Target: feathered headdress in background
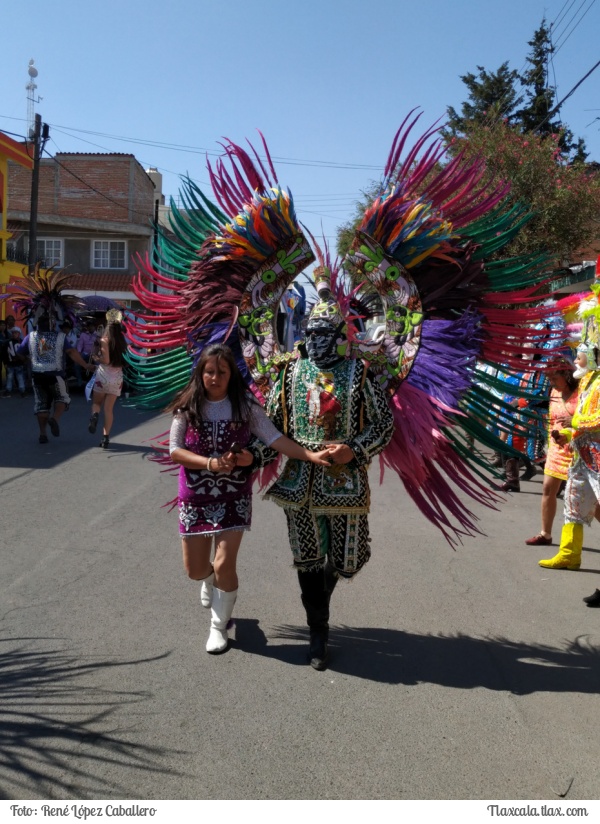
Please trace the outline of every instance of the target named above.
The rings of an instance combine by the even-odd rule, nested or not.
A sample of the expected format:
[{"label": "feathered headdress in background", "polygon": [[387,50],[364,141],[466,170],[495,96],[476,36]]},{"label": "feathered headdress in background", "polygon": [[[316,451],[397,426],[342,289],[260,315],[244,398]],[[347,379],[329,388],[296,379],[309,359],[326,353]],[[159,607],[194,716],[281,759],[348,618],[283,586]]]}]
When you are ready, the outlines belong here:
[{"label": "feathered headdress in background", "polygon": [[32,321],[35,326],[40,318],[45,315],[51,320],[60,324],[66,319],[70,320],[73,326],[76,320],[76,312],[85,307],[82,300],[75,295],[64,294],[62,290],[73,276],[62,270],[43,270],[38,262],[33,274],[24,274],[18,282],[8,284],[5,294],[0,295],[0,300],[11,301],[15,311],[26,321]]}]

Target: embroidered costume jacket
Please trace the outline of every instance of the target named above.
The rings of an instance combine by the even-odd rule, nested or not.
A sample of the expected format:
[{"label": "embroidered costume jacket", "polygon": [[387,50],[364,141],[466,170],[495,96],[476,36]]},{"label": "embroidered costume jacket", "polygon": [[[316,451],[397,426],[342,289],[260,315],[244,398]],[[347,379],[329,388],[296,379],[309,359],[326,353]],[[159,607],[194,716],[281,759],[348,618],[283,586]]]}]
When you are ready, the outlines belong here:
[{"label": "embroidered costume jacket", "polygon": [[330,467],[319,466],[303,461],[289,459],[281,476],[271,488],[267,496],[283,507],[297,509],[308,504],[312,512],[331,514],[346,513],[365,514],[369,511],[370,497],[367,470],[371,461],[390,441],[393,431],[393,417],[384,392],[367,370],[366,364],[359,360],[344,359],[330,368],[321,369],[306,359],[298,359],[287,364],[271,393],[267,410],[272,421],[279,430],[314,453],[330,443],[344,443],[353,450],[355,457],[349,464],[335,464]]},{"label": "embroidered costume jacket", "polygon": [[577,408],[573,416],[570,430],[562,430],[572,441],[575,454],[574,463],[580,458],[588,468],[595,472],[600,472],[600,371],[593,371],[583,376],[580,381]]}]

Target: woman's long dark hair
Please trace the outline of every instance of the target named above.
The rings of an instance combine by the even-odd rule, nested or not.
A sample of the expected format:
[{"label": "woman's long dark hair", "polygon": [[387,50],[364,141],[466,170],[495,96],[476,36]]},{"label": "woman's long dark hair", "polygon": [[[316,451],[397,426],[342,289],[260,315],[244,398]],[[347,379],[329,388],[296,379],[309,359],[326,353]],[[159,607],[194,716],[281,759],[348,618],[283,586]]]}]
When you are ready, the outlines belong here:
[{"label": "woman's long dark hair", "polygon": [[221,359],[229,366],[231,374],[227,390],[228,397],[232,407],[232,420],[240,422],[247,422],[253,400],[237,365],[232,351],[228,346],[221,344],[210,344],[202,352],[188,384],[173,400],[164,411],[169,412],[181,411],[186,413],[192,426],[196,426],[204,419],[202,407],[207,397],[203,382],[203,376],[208,359],[212,357],[216,357],[218,363]]},{"label": "woman's long dark hair", "polygon": [[127,343],[120,323],[116,322],[114,323],[109,323],[106,329],[105,333],[108,343],[109,365],[116,367],[123,367],[125,363],[124,355],[127,349]]}]

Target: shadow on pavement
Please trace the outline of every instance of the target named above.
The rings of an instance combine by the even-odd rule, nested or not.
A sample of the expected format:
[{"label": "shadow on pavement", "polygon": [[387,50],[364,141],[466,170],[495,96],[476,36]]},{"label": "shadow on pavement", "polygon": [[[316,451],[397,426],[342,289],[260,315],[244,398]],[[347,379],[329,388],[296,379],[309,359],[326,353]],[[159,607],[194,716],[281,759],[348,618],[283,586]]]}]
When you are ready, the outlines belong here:
[{"label": "shadow on pavement", "polygon": [[[92,435],[87,431],[90,406],[83,397],[72,397],[70,409],[60,419],[60,436],[55,438],[48,431],[48,444],[38,444],[39,429],[33,411],[33,401],[31,395],[23,399],[17,398],[1,399],[0,404],[0,429],[3,434],[2,467],[6,468],[36,470],[53,468],[88,450],[92,450],[92,454],[121,454],[138,452],[145,456],[153,452],[150,443],[123,443],[120,439],[130,440],[129,430],[155,417],[158,413],[135,409],[117,402],[109,450],[100,449],[99,445],[102,435],[102,416],[96,433]],[[164,429],[164,424],[157,421],[157,435]]]},{"label": "shadow on pavement", "polygon": [[[0,641],[0,800],[35,797],[70,799],[131,798],[132,773],[182,774],[160,765],[175,755],[174,751],[136,743],[131,716],[151,695],[146,692],[124,692],[86,683],[88,677],[100,674],[109,669],[133,666],[166,658],[168,653],[150,658],[124,661],[86,661],[59,649],[32,650],[31,645],[43,643],[47,639],[11,638]],[[122,783],[103,777],[103,773],[123,777]]]},{"label": "shadow on pavement", "polygon": [[[391,629],[332,627],[330,631],[331,671],[383,683],[411,685],[430,683],[452,688],[465,689],[481,688],[521,695],[539,692],[600,693],[600,631],[595,644],[584,635],[560,648],[514,641],[504,638],[480,638],[463,635],[422,635]],[[306,648],[309,630],[288,625],[275,628],[274,638],[296,643],[271,645],[255,619],[236,619],[236,647],[245,652],[267,656],[290,664],[306,666]]]}]

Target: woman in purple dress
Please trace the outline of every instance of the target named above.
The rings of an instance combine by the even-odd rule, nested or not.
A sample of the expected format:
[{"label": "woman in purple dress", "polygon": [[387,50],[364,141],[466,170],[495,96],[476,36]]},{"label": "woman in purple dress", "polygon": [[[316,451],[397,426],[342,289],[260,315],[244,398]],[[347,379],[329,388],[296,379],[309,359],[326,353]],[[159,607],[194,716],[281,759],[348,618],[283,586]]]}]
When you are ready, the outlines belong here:
[{"label": "woman in purple dress", "polygon": [[[209,653],[222,653],[228,648],[227,626],[230,621],[238,590],[236,563],[243,532],[250,529],[252,505],[252,472],[253,454],[246,448],[253,437],[287,456],[329,466],[328,451],[311,452],[280,433],[273,425],[262,408],[249,393],[229,347],[218,344],[208,346],[203,350],[188,386],[179,393],[166,410],[173,411],[169,450],[172,461],[180,465],[179,486],[179,527],[182,540],[184,566],[190,579],[201,581],[201,601],[203,606],[211,609],[211,628],[206,648]],[[210,564],[213,537],[215,545],[214,562]]]}]

